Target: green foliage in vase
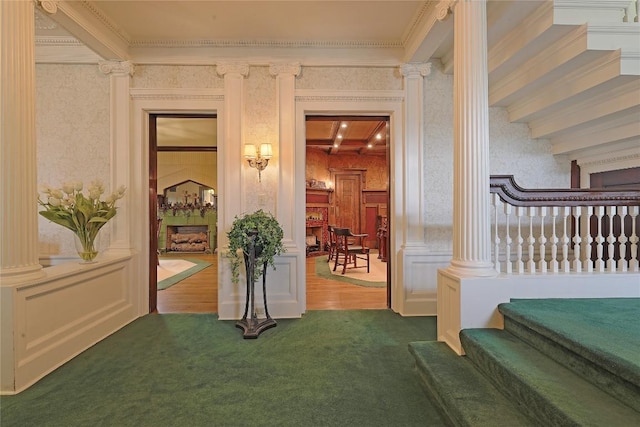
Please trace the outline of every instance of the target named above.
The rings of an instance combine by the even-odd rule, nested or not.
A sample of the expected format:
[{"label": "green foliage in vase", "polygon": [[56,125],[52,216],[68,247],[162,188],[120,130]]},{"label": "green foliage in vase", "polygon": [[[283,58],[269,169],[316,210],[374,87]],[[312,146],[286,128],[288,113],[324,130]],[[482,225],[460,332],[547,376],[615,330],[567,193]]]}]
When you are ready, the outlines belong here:
[{"label": "green foliage in vase", "polygon": [[93,252],[93,243],[100,229],[117,213],[115,205],[117,200],[123,197],[125,193],[125,187],[121,186],[118,190],[107,196],[105,200],[101,200],[104,190],[103,184],[99,181],[93,181],[88,188],[88,194],[83,194],[83,182],[66,183],[60,188],[53,188],[45,184],[41,190],[47,201],[38,198],[38,203],[45,208],[39,212],[43,217],[72,231],[76,234],[86,252]]},{"label": "green foliage in vase", "polygon": [[286,251],[282,243],[283,237],[283,231],[280,225],[273,215],[260,209],[253,213],[244,215],[240,217],[236,216],[232,225],[231,229],[227,234],[229,241],[229,250],[225,257],[230,259],[232,274],[232,279],[234,283],[238,283],[239,277],[240,266],[244,261],[244,256],[249,254],[251,242],[248,233],[253,230],[257,230],[257,235],[255,239],[256,255],[254,278],[256,282],[262,274],[262,267],[265,263],[275,269],[274,260],[275,256],[280,254]]}]

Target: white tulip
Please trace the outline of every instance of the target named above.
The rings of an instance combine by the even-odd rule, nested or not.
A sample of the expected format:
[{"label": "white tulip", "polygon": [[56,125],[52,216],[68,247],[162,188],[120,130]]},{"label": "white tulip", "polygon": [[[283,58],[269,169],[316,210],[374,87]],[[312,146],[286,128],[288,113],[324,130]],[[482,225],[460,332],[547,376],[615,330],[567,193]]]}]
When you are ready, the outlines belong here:
[{"label": "white tulip", "polygon": [[58,198],[54,197],[49,197],[48,199],[48,203],[52,206],[56,207],[60,206],[61,202],[62,201]]},{"label": "white tulip", "polygon": [[70,182],[64,182],[62,186],[62,191],[67,194],[73,194],[75,188],[75,184]]}]

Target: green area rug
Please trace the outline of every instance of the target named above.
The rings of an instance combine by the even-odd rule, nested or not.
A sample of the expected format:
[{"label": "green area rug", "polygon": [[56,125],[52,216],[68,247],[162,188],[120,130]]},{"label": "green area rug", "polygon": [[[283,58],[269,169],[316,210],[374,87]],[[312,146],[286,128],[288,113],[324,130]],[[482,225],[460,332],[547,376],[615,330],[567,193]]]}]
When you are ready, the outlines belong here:
[{"label": "green area rug", "polygon": [[334,263],[328,262],[326,256],[321,257],[316,257],[315,266],[315,272],[316,276],[323,278],[342,282],[365,287],[371,287],[382,288],[387,286],[387,282],[373,282],[356,279],[350,277],[332,274],[331,269]]},{"label": "green area rug", "polygon": [[184,259],[184,260],[194,264],[197,264],[186,270],[173,275],[157,283],[157,289],[162,290],[166,289],[191,276],[196,273],[197,273],[210,266],[211,266],[211,263],[203,261],[196,259]]},{"label": "green area rug", "polygon": [[256,340],[245,340],[233,321],[220,321],[214,314],[150,314],[138,319],[81,354],[18,395],[0,397],[1,427],[31,426],[307,426],[445,426],[443,420],[423,391],[408,348],[409,342],[436,339],[436,317],[403,317],[389,310],[354,310],[350,311],[309,311],[300,319],[278,319],[277,327],[264,332]]}]

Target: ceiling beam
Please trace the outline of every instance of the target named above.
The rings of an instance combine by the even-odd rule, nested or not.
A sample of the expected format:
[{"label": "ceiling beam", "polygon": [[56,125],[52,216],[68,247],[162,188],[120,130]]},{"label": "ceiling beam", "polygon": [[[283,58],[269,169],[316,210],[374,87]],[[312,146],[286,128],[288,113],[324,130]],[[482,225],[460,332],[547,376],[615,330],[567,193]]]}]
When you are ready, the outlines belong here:
[{"label": "ceiling beam", "polygon": [[52,9],[49,1],[45,10],[39,2],[39,7],[43,14],[60,25],[73,36],[102,58],[106,60],[130,60],[128,37],[115,29],[116,27],[108,21],[95,5],[90,2],[68,1],[59,1],[55,3],[56,7]]}]

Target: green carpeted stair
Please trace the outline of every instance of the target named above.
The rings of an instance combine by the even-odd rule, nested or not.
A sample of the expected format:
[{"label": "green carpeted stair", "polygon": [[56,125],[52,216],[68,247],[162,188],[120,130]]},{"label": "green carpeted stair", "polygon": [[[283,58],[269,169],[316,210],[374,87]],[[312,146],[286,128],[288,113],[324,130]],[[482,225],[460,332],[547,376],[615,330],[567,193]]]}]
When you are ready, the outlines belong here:
[{"label": "green carpeted stair", "polygon": [[498,308],[505,317],[505,330],[487,329],[469,329],[461,331],[460,336],[466,356],[459,357],[442,343],[432,342],[410,343],[410,349],[416,360],[416,365],[427,390],[453,425],[484,426],[566,425],[627,426],[640,425],[640,389],[638,380],[640,369],[640,299],[588,299],[558,300],[541,299],[537,300],[515,300]]}]

